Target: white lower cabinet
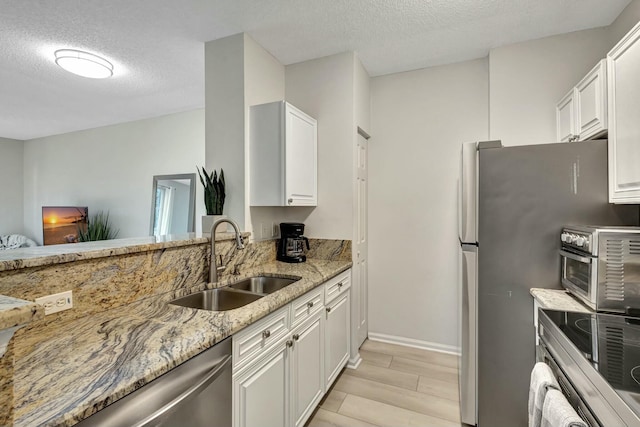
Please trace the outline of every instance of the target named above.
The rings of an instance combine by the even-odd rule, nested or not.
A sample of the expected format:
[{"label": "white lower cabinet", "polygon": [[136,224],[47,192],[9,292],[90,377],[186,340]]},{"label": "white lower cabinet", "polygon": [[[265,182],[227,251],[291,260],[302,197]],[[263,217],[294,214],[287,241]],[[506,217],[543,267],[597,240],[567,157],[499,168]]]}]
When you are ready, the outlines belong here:
[{"label": "white lower cabinet", "polygon": [[293,335],[291,380],[292,388],[291,400],[293,416],[292,425],[297,427],[303,426],[321,399],[325,391],[324,376],[324,337],[322,312],[318,312],[310,321],[298,327]]},{"label": "white lower cabinet", "polygon": [[327,389],[333,383],[349,359],[350,341],[350,330],[349,326],[350,318],[350,307],[349,292],[345,292],[341,297],[337,298],[326,307],[326,349],[325,353],[326,359],[325,366]]},{"label": "white lower cabinet", "polygon": [[247,366],[243,373],[233,378],[233,399],[234,403],[233,422],[235,426],[250,427],[288,426],[289,410],[289,349],[285,343],[289,342],[284,340],[264,357]]},{"label": "white lower cabinet", "polygon": [[349,359],[350,328],[349,305],[350,269],[302,296],[233,336],[233,423],[234,427],[302,427],[310,417],[326,391]]}]

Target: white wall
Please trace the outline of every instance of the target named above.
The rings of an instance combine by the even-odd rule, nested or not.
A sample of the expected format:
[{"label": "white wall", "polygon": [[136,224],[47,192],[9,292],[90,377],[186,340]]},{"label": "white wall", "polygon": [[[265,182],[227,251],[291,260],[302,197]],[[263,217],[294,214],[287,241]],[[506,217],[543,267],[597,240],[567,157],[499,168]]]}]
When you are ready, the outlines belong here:
[{"label": "white wall", "polygon": [[[204,109],[188,112],[26,141],[24,147],[24,213],[25,233],[42,244],[41,206],[50,205],[88,206],[90,215],[100,210],[108,210],[114,226],[120,229],[119,237],[133,237],[149,235],[152,193],[152,179],[154,175],[194,173],[196,165],[204,163]],[[198,183],[196,197],[196,230],[200,230],[198,218],[204,213],[203,193],[202,186]]]},{"label": "white wall", "polygon": [[205,43],[205,96],[206,136],[205,141],[206,165],[207,171],[225,169],[226,197],[223,212],[237,222],[242,230],[245,225],[245,160],[244,156],[245,134],[244,63],[244,49],[245,39],[244,34],[240,33],[235,35]]},{"label": "white wall", "polygon": [[252,232],[252,240],[272,239],[272,233],[263,236],[261,225],[266,223],[268,230],[272,230],[272,223],[281,221],[286,215],[286,208],[251,208],[249,204],[250,180],[249,149],[250,133],[250,106],[285,99],[285,67],[250,37],[246,34],[242,33],[225,38],[208,42],[205,46],[206,128],[206,154],[208,167],[224,168],[227,187],[227,200],[225,204],[224,213],[236,221],[243,230]]},{"label": "white wall", "polygon": [[353,222],[352,211],[353,199],[352,184],[353,158],[353,145],[355,131],[354,108],[354,53],[350,52],[321,58],[287,66],[285,75],[286,89],[286,100],[318,120],[318,206],[314,208],[287,208],[288,220],[300,221],[306,224],[305,232],[307,236],[318,238],[351,239]]},{"label": "white wall", "polygon": [[609,27],[609,48],[611,48],[629,31],[640,21],[640,0],[633,0],[621,13]]},{"label": "white wall", "polygon": [[550,37],[511,45],[491,50],[489,57],[490,65],[490,139],[500,139],[506,146],[556,142],[556,130],[555,105],[598,61],[604,57],[609,48],[608,28],[599,28]]},{"label": "white wall", "polygon": [[23,211],[23,141],[14,140],[12,139],[0,138],[0,181],[2,190],[0,192],[0,235],[5,234],[24,234]]},{"label": "white wall", "polygon": [[[370,82],[370,77],[357,55],[353,55],[354,67],[354,109],[355,125],[358,126],[369,133],[371,128],[371,105]],[[357,141],[357,134],[354,134],[354,149],[355,147],[355,141]]]},{"label": "white wall", "polygon": [[[245,158],[247,162],[247,171],[245,179],[246,191],[245,203],[246,207],[246,219],[245,229],[252,232],[252,239],[257,240],[266,240],[274,238],[273,233],[273,224],[278,224],[286,219],[288,207],[250,207],[249,203],[250,185],[249,169],[250,117],[250,106],[285,100],[285,67],[277,61],[274,57],[245,33],[244,67],[245,77]],[[267,231],[263,233],[263,224]]]},{"label": "white wall", "polygon": [[461,143],[488,138],[488,64],[486,59],[372,78],[371,83],[372,116],[369,155],[369,332],[408,338],[451,350],[457,347],[458,324],[457,257],[457,197],[458,157]]}]

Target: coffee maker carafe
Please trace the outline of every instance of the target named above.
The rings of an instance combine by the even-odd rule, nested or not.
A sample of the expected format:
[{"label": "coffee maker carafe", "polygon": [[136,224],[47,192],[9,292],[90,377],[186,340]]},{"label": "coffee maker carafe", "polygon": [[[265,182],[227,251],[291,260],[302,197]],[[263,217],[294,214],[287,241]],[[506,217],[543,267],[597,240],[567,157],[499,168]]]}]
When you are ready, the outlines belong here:
[{"label": "coffee maker carafe", "polygon": [[306,262],[306,257],[304,254],[304,243],[308,251],[309,247],[309,239],[303,236],[304,230],[304,223],[280,223],[280,228],[281,238],[278,242],[277,255],[277,260],[292,263]]}]

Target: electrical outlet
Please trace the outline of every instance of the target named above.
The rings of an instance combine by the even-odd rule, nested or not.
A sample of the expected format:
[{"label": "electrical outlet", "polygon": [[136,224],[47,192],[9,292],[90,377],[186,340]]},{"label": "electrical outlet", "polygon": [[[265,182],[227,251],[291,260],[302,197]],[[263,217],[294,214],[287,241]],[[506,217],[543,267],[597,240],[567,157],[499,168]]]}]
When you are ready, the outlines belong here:
[{"label": "electrical outlet", "polygon": [[273,224],[272,222],[272,233],[271,237],[278,237],[279,235],[280,228],[278,223],[274,222]]},{"label": "electrical outlet", "polygon": [[261,238],[266,238],[270,237],[270,234],[269,225],[264,223],[261,223]]},{"label": "electrical outlet", "polygon": [[35,302],[43,306],[45,310],[45,315],[47,315],[66,310],[73,308],[73,302],[72,291],[70,290],[60,293],[46,296],[35,299]]}]

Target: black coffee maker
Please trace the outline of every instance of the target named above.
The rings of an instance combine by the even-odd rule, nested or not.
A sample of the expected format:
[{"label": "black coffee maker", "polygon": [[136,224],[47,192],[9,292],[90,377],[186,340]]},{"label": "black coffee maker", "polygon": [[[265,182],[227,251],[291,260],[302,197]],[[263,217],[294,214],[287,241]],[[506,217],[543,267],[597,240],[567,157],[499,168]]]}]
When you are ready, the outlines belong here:
[{"label": "black coffee maker", "polygon": [[309,247],[309,239],[303,236],[304,230],[304,223],[280,223],[280,230],[281,238],[278,242],[277,253],[277,260],[292,263],[306,262],[306,257],[304,254],[304,243],[308,251]]}]

